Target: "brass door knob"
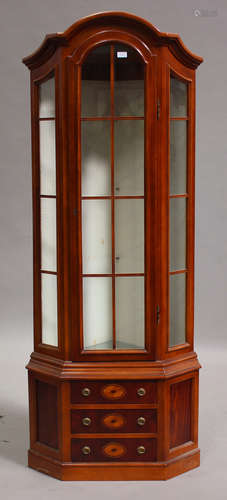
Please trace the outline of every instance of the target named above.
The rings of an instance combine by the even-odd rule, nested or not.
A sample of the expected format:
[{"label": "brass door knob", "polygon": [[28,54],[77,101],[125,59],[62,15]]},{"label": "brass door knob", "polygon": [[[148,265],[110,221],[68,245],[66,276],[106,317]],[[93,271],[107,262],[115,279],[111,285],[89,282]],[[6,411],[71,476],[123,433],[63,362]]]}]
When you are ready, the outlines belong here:
[{"label": "brass door knob", "polygon": [[82,453],[85,455],[89,455],[91,452],[91,448],[88,446],[84,446],[82,449]]},{"label": "brass door knob", "polygon": [[82,422],[84,426],[89,426],[91,423],[91,418],[87,417],[86,417],[82,419]]},{"label": "brass door knob", "polygon": [[91,391],[89,388],[85,387],[86,388],[83,388],[81,392],[82,394],[82,395],[86,397],[90,395]]},{"label": "brass door knob", "polygon": [[138,447],[137,448],[137,453],[140,454],[140,455],[145,453],[146,451],[145,447],[144,446],[140,446]]},{"label": "brass door knob", "polygon": [[146,390],[142,387],[137,390],[137,394],[141,397],[145,395],[146,394]]},{"label": "brass door knob", "polygon": [[143,426],[145,424],[146,420],[144,417],[138,417],[137,421],[138,425]]}]

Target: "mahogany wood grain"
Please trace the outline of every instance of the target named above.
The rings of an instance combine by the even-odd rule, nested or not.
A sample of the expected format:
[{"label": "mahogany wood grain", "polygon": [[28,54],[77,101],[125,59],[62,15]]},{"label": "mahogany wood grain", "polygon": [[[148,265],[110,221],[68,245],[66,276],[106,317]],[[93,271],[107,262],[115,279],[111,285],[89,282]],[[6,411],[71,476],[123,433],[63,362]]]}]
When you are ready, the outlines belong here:
[{"label": "mahogany wood grain", "polygon": [[194,69],[203,62],[202,58],[194,54],[188,49],[186,47],[178,34],[166,33],[160,32],[154,25],[142,18],[130,13],[120,12],[116,12],[102,12],[88,16],[76,22],[63,33],[56,33],[47,35],[39,48],[33,53],[23,59],[23,63],[27,65],[30,70],[44,63],[46,59],[50,58],[59,46],[66,46],[69,44],[69,40],[78,35],[84,28],[92,26],[97,30],[104,27],[105,25],[110,26],[122,27],[130,26],[131,30],[135,32],[138,30],[144,34],[151,41],[154,46],[159,45],[168,45],[175,57],[185,62],[185,64]]},{"label": "mahogany wood grain", "polygon": [[57,399],[57,390],[56,386],[52,385],[46,383],[41,381],[37,381],[36,384],[37,406],[37,440],[41,443],[57,449],[58,447],[58,422]]},{"label": "mahogany wood grain", "polygon": [[39,121],[50,121],[48,120],[52,121],[55,121],[55,117],[41,118],[40,117],[36,119]]},{"label": "mahogany wood grain", "polygon": [[[109,403],[116,403],[116,404],[125,402],[130,403],[137,403],[142,405],[144,403],[155,403],[157,399],[157,390],[155,382],[145,381],[139,381],[137,380],[132,383],[126,380],[120,381],[119,380],[115,383],[107,381],[98,382],[98,381],[88,380],[90,381],[75,381],[71,382],[71,403],[88,403],[92,402]],[[83,396],[83,389],[88,388],[90,392],[88,396]],[[145,392],[144,395],[138,395],[137,391],[142,388]],[[118,391],[118,397],[115,397],[115,392],[112,393],[112,398],[110,391],[114,391]]]},{"label": "mahogany wood grain", "polygon": [[189,378],[189,380],[176,383],[171,385],[170,394],[171,401],[170,402],[170,438],[170,448],[178,446],[186,442],[191,440],[191,398],[192,400],[191,388],[192,382]]},{"label": "mahogany wood grain", "polygon": [[[154,150],[153,130],[154,130],[153,122],[155,118],[155,112],[154,93],[149,91],[149,83],[151,76],[151,67],[155,70],[155,61],[151,54],[137,41],[136,45],[142,52],[146,61],[147,66],[146,73],[146,86],[145,101],[153,113],[145,113],[145,123],[147,124],[145,134],[145,162],[147,166],[145,170],[145,226],[146,230],[145,239],[146,270],[145,283],[146,292],[145,307],[146,312],[145,319],[146,349],[142,351],[135,350],[130,352],[130,359],[137,358],[153,358],[154,342],[155,337],[154,333],[155,319],[155,305],[150,306],[154,301],[155,292],[154,288],[155,284],[155,279],[151,280],[155,273],[155,268],[153,256],[154,252],[151,253],[149,241],[150,243],[153,233],[153,242],[154,240],[154,230],[152,230],[155,221],[154,204],[155,195],[151,196],[151,191],[150,187],[151,183],[153,165],[152,146]],[[81,202],[78,201],[77,213],[78,219],[78,228],[79,234],[77,238],[72,235],[73,248],[71,252],[71,256],[76,256],[71,262],[71,273],[70,282],[75,275],[74,282],[77,277],[77,294],[71,293],[72,309],[73,312],[77,310],[78,304],[80,304],[80,319],[78,324],[78,316],[72,321],[74,330],[72,334],[74,338],[77,337],[77,342],[73,356],[74,360],[86,359],[98,361],[105,358],[110,360],[114,358],[116,353],[110,350],[99,352],[95,352],[83,350],[83,315],[82,292],[82,241]],[[107,198],[112,200],[111,204],[112,208],[112,293],[113,315],[113,339],[115,344],[115,282],[114,278],[115,264],[115,239],[114,216],[114,143],[113,115],[114,107],[114,79],[113,56],[113,46],[111,45],[112,60],[111,65],[111,161],[111,196]],[[74,102],[73,106],[77,111],[76,126],[74,122],[70,128],[71,143],[73,141],[77,132],[77,157],[74,149],[71,164],[77,164],[78,173],[74,190],[81,198],[81,149],[80,138],[81,134],[80,127],[80,94],[74,95]],[[78,51],[70,62],[70,80],[75,78],[76,73],[78,77],[76,85],[81,90],[81,56]],[[91,42],[86,39],[86,49],[91,51],[97,42],[96,38]],[[123,34],[118,34],[118,38],[123,42],[128,43],[130,37]],[[121,359],[129,359],[127,353],[122,350],[116,354]],[[80,327],[80,335],[76,334],[76,327]],[[81,276],[76,276],[78,268]],[[74,70],[77,66],[79,71]],[[80,292],[78,298],[78,289]]]},{"label": "mahogany wood grain", "polygon": [[[118,116],[110,115],[112,116],[100,117],[81,117],[81,121],[108,121],[115,120],[113,121],[126,120],[143,120],[144,118],[144,116]],[[112,113],[114,113],[113,110]]]},{"label": "mahogany wood grain", "polygon": [[109,273],[110,274],[101,274],[103,275],[95,274],[84,274],[81,276],[86,277],[111,277],[115,276],[120,277],[138,276],[144,276],[144,274],[142,273],[117,273],[113,274]]},{"label": "mahogany wood grain", "polygon": [[110,96],[111,104],[110,102],[111,110],[111,173],[111,232],[112,254],[112,317],[112,329],[113,349],[116,349],[116,296],[115,267],[115,197],[114,199],[115,191],[115,146],[114,121],[113,119],[115,106],[114,83],[115,85],[114,64],[114,46],[115,45],[111,44],[110,49]]},{"label": "mahogany wood grain", "polygon": [[93,362],[83,363],[77,363],[66,361],[36,352],[33,352],[27,367],[28,371],[40,376],[51,377],[57,380],[106,380],[108,376],[108,380],[144,380],[148,379],[152,381],[163,379],[167,380],[177,376],[183,373],[185,374],[198,371],[201,367],[195,352],[180,353],[180,356],[176,356],[162,361],[147,362],[133,361],[131,363],[119,361],[111,362],[103,362],[97,363]]},{"label": "mahogany wood grain", "polygon": [[200,465],[200,450],[194,450],[185,454],[181,457],[178,457],[165,462],[143,463],[136,463],[136,466],[133,462],[123,463],[108,463],[97,464],[89,463],[83,464],[61,463],[60,461],[52,460],[48,457],[44,457],[33,450],[29,450],[28,458],[29,462],[29,466],[41,472],[61,480],[70,481],[100,481],[104,478],[109,481],[146,480],[166,480],[188,471]]},{"label": "mahogany wood grain", "polygon": [[[31,69],[32,172],[33,206],[34,319],[34,351],[28,364],[29,380],[30,441],[29,466],[63,480],[165,480],[198,466],[200,458],[198,446],[198,372],[200,365],[193,349],[194,297],[194,249],[195,119],[195,70],[203,60],[187,49],[178,35],[162,33],[147,21],[128,13],[107,12],[92,15],[77,22],[62,34],[48,35],[39,49],[22,61]],[[86,351],[83,346],[82,255],[81,199],[93,198],[81,196],[81,121],[108,120],[111,124],[111,196],[98,198],[112,200],[112,271],[113,299],[115,283],[114,199],[144,199],[145,211],[145,322],[146,341],[144,350],[98,351]],[[55,75],[56,117],[56,148],[57,259],[58,317],[58,347],[42,344],[41,272],[41,268],[40,197],[45,197],[40,193],[39,138],[39,84]],[[114,124],[116,120],[145,120],[144,141],[145,189],[144,196],[114,196]],[[115,42],[129,45],[140,55],[145,67],[145,116],[131,117],[114,116],[114,78],[113,49]],[[81,68],[89,52],[96,47],[108,43],[112,46],[111,82],[111,116],[86,118],[81,117]],[[180,195],[170,195],[169,190],[169,120],[187,121],[187,192]],[[180,197],[187,198],[187,268],[176,271],[169,271],[169,199]],[[187,276],[187,322],[186,343],[169,348],[169,275],[181,273]],[[170,73],[188,83],[188,116],[174,118],[170,117]],[[103,416],[110,425],[113,414],[118,422],[126,422],[114,430],[103,423]],[[109,397],[114,386],[123,386],[122,398]],[[91,427],[85,431],[80,421],[87,415],[92,419]],[[91,446],[92,452],[89,458],[81,453],[81,446]],[[145,416],[147,424],[140,428],[136,424],[138,416]],[[88,398],[81,395],[81,390],[87,386],[92,390]],[[148,453],[138,455],[137,446],[146,446]],[[141,387],[146,388],[146,394],[140,398],[136,391]],[[115,318],[112,325],[115,332]]]},{"label": "mahogany wood grain", "polygon": [[142,405],[140,404],[135,403],[131,403],[130,405],[127,403],[119,403],[115,404],[107,403],[109,404],[95,403],[89,403],[85,404],[71,404],[71,409],[80,410],[91,410],[95,409],[99,410],[103,409],[104,410],[117,410],[129,410],[127,409],[134,410],[138,410],[142,411],[147,409],[151,410],[159,408],[159,404],[157,403],[146,403]]},{"label": "mahogany wood grain", "polygon": [[[172,458],[180,455],[194,449],[198,448],[198,372],[193,372],[190,374],[183,374],[179,375],[176,379],[169,380],[167,384],[167,402],[169,410],[167,419],[166,423],[167,429],[167,437],[166,441],[168,445],[168,453],[167,457]],[[172,385],[176,384],[180,384],[182,382],[186,382],[186,394],[185,392],[186,404],[189,397],[189,392],[191,391],[191,395],[190,403],[187,408],[187,411],[183,409],[184,407],[184,395],[179,406],[179,412],[178,409],[175,418],[177,419],[179,418],[179,414],[182,410],[185,415],[185,421],[182,422],[185,424],[184,432],[183,430],[181,431],[186,433],[187,425],[188,421],[190,424],[190,436],[189,440],[175,446],[171,447],[171,436],[170,432],[171,424],[171,414],[172,410],[171,399],[171,389]],[[190,382],[191,384],[191,390],[190,387]]]},{"label": "mahogany wood grain", "polygon": [[[118,409],[114,409],[103,410],[97,409],[93,410],[89,409],[79,410],[71,410],[71,433],[90,433],[121,432],[150,433],[157,433],[157,412],[154,408],[150,410],[146,409],[139,409],[135,410],[127,409]],[[88,418],[92,421],[88,426],[84,426],[83,419]],[[139,425],[138,419],[142,417],[144,420],[144,425]]]},{"label": "mahogany wood grain", "polygon": [[[71,454],[72,462],[104,462],[109,461],[113,462],[115,460],[126,462],[130,461],[143,462],[152,462],[156,461],[156,438],[135,438],[131,439],[127,438],[118,438],[118,437],[106,439],[99,438],[97,439],[88,437],[88,438],[79,439],[81,438],[71,440]],[[89,447],[91,451],[86,455],[83,454],[83,449],[85,446]],[[138,448],[142,446],[145,448],[145,453],[141,454],[138,453]]]},{"label": "mahogany wood grain", "polygon": [[69,382],[65,381],[60,386],[60,406],[61,408],[59,414],[59,425],[60,435],[59,439],[61,452],[61,458],[62,462],[70,462],[71,458],[70,452],[71,436],[71,431],[70,410],[71,412],[70,403],[70,386]]}]

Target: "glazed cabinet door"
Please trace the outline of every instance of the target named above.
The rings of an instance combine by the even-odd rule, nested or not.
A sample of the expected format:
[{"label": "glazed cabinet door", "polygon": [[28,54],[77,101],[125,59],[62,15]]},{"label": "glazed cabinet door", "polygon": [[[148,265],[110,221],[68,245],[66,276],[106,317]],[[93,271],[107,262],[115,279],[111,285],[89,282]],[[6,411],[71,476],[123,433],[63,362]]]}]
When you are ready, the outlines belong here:
[{"label": "glazed cabinet door", "polygon": [[58,111],[59,103],[59,67],[55,60],[53,63],[39,68],[32,73],[32,85],[31,89],[32,97],[31,105],[32,109],[32,134],[33,182],[33,222],[34,244],[34,314],[35,350],[58,357],[62,357],[62,335],[61,330],[62,312],[62,289],[60,281],[61,244],[60,209],[60,172],[59,168],[60,160],[58,135],[59,125],[59,115]]},{"label": "glazed cabinet door", "polygon": [[164,89],[162,97],[162,104],[166,107],[167,113],[163,116],[161,136],[161,141],[164,151],[161,162],[162,168],[162,183],[161,196],[162,202],[161,217],[164,222],[161,233],[161,251],[163,258],[163,264],[161,269],[162,277],[162,301],[164,313],[162,317],[162,332],[163,350],[161,356],[173,356],[193,349],[194,281],[194,168],[195,100],[194,72],[175,62],[169,57],[169,65],[163,60],[163,75]]},{"label": "glazed cabinet door", "polygon": [[71,122],[74,137],[75,149],[70,163],[75,181],[75,189],[72,193],[71,208],[76,210],[77,220],[74,224],[74,238],[72,234],[72,274],[77,286],[76,297],[72,294],[72,315],[75,311],[72,328],[72,335],[76,357],[87,359],[116,359],[116,355],[121,359],[142,359],[147,357],[153,360],[154,352],[155,306],[154,295],[154,265],[151,246],[155,242],[152,238],[154,214],[154,203],[152,177],[154,166],[154,124],[155,114],[154,105],[156,76],[155,67],[151,56],[139,53],[138,48],[121,41],[111,42],[96,45],[82,53],[79,61],[71,61],[69,73],[74,86],[72,103],[75,122]]}]

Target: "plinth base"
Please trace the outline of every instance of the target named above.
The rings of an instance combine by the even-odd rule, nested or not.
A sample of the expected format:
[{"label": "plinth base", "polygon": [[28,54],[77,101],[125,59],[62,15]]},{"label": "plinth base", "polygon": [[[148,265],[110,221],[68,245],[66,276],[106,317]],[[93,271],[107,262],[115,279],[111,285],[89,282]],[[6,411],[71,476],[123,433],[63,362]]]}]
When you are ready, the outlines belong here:
[{"label": "plinth base", "polygon": [[148,463],[129,463],[121,464],[111,463],[87,464],[61,463],[53,459],[41,456],[41,455],[29,449],[28,456],[28,463],[29,467],[58,479],[68,481],[119,481],[132,480],[136,481],[141,480],[166,480],[198,467],[200,464],[200,450],[196,449],[176,458],[170,460],[166,462]]},{"label": "plinth base", "polygon": [[198,371],[200,366],[194,352],[180,359],[176,359],[169,362],[160,362],[129,364],[101,365],[51,364],[49,359],[40,358],[34,354],[29,364],[30,435],[29,466],[56,478],[64,480],[165,480],[199,466],[200,454],[198,447]]}]

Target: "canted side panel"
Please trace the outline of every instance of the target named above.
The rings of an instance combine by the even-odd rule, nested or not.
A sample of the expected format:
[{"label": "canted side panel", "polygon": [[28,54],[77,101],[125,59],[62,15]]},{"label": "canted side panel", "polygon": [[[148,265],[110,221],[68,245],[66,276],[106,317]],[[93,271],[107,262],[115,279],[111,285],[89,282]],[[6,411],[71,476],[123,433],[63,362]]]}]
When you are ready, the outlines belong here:
[{"label": "canted side panel", "polygon": [[187,442],[192,440],[192,423],[191,418],[192,410],[191,412],[192,404],[192,378],[187,380],[172,384],[170,387],[170,449],[181,445]]},{"label": "canted side panel", "polygon": [[36,383],[36,393],[37,415],[37,441],[53,448],[58,449],[59,444],[58,441],[58,423],[57,400],[57,387],[53,385],[37,380]]}]

